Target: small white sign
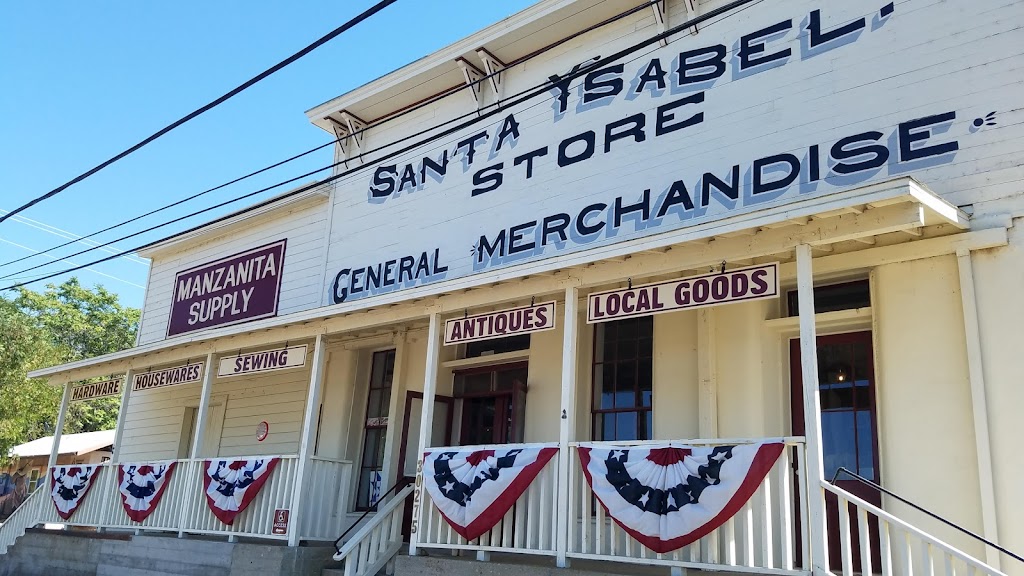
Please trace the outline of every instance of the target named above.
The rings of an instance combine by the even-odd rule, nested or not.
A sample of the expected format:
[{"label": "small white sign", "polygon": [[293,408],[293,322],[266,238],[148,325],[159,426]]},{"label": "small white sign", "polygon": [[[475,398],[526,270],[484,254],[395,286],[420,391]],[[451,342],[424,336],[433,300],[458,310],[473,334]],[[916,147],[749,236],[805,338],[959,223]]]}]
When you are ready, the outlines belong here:
[{"label": "small white sign", "polygon": [[307,345],[301,345],[286,348],[248,353],[234,356],[222,357],[219,364],[218,377],[225,377],[295,368],[304,366],[307,352]]},{"label": "small white sign", "polygon": [[132,391],[136,391],[201,381],[204,366],[204,362],[198,362],[179,366],[136,374],[133,378]]},{"label": "small white sign", "polygon": [[550,330],[555,328],[556,301],[551,302],[452,319],[446,321],[444,344],[448,345],[492,339],[521,334]]},{"label": "small white sign", "polygon": [[101,382],[80,385],[73,387],[71,393],[71,402],[78,402],[92,399],[119,395],[121,391],[122,378],[119,378]]},{"label": "small white sign", "polygon": [[650,315],[684,309],[707,307],[727,303],[775,298],[779,295],[778,276],[778,262],[719,273],[714,273],[624,289],[589,294],[587,323],[599,323],[624,318]]}]

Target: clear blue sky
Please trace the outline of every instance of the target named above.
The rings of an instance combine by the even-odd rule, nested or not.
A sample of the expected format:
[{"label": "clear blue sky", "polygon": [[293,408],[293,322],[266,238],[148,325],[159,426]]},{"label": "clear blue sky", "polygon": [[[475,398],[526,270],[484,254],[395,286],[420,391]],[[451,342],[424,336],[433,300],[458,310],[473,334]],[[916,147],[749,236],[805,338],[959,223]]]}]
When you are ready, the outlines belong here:
[{"label": "clear blue sky", "polygon": [[[0,32],[0,210],[9,210],[73,177],[223,93],[290,54],[372,5],[374,0],[288,3],[261,0],[253,2],[18,2],[6,4]],[[304,111],[436,50],[530,5],[533,0],[400,0],[396,4],[247,91],[89,179],[21,214],[35,222],[6,221],[0,225],[0,264],[64,242],[62,238],[38,229],[42,224],[83,235],[228,180],[329,140],[329,136],[306,121]],[[329,148],[275,171],[102,236],[105,241],[331,163]],[[124,304],[141,307],[148,266],[121,258],[75,274],[87,285],[101,284],[121,295]],[[215,217],[212,213],[123,242],[119,247],[130,248]],[[49,260],[39,256],[1,269],[0,277]],[[103,253],[94,252],[71,259],[81,265]],[[58,262],[30,274],[61,270],[68,263]],[[59,257],[85,248],[74,244],[57,253]],[[240,208],[259,199],[255,198],[234,205]]]}]

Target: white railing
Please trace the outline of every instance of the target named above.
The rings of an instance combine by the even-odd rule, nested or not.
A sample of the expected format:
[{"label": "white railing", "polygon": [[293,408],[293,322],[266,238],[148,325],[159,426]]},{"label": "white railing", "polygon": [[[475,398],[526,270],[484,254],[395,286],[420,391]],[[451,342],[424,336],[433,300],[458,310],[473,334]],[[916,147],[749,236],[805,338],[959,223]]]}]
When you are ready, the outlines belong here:
[{"label": "white railing", "polygon": [[[862,574],[880,573],[884,576],[951,576],[985,574],[993,576],[1005,576],[1002,572],[909,524],[844,490],[826,482],[821,482],[821,489],[837,497],[840,530],[841,576],[850,576],[854,575],[855,561],[859,561],[858,572]],[[872,549],[873,535],[877,535],[878,553],[876,557]],[[854,546],[851,535],[856,532],[858,545]],[[874,565],[877,558],[881,566]]]},{"label": "white railing", "polygon": [[29,496],[12,514],[9,518],[0,525],[0,555],[5,554],[8,548],[20,537],[25,534],[26,530],[38,524],[38,518],[42,507],[48,504],[53,505],[46,490],[40,488],[32,492]]},{"label": "white railing", "polygon": [[[143,522],[132,521],[124,511],[117,483],[117,464],[102,464],[87,496],[69,520],[61,519],[51,501],[48,485],[42,486],[18,511],[0,530],[0,554],[5,542],[11,543],[25,531],[16,527],[23,523],[27,527],[42,523],[100,528],[252,537],[287,540],[288,534],[273,534],[275,511],[281,509],[292,511],[298,465],[298,456],[282,456],[269,478],[255,498],[229,527],[217,519],[209,509],[203,488],[203,459],[179,460],[157,507]],[[298,522],[290,522],[287,531],[298,530],[302,539],[331,541],[346,526],[342,506],[348,491],[352,467],[350,462],[313,457],[310,462],[306,490],[330,499],[306,498],[303,514],[292,515]],[[333,508],[327,510],[322,504],[331,500]]]},{"label": "white railing", "polygon": [[[787,447],[753,496],[736,515],[729,519],[724,525],[695,543],[670,553],[660,554],[648,549],[628,534],[609,518],[603,506],[597,503],[583,474],[575,444],[569,469],[570,484],[568,557],[686,568],[693,568],[769,574],[807,574],[796,566],[809,566],[807,522],[800,522],[801,530],[797,531],[796,515],[805,517],[806,493],[803,479],[794,475],[792,464],[794,457],[800,471],[804,466],[804,438],[765,439],[721,440],[680,440],[673,443],[697,446],[731,445],[758,442],[782,441]],[[665,444],[661,441],[590,443],[600,445],[626,447]],[[803,557],[798,563],[794,555],[796,537],[801,539]]]},{"label": "white railing", "polygon": [[[555,512],[558,508],[557,472],[560,454],[556,454],[542,469],[530,486],[509,510],[501,521],[488,532],[468,542],[450,527],[421,485],[419,498],[421,511],[417,527],[417,546],[425,548],[472,550],[488,552],[523,553],[538,555],[556,555],[557,516]],[[519,444],[511,445],[474,447],[482,450],[494,448],[505,449],[524,447],[557,447],[557,444]],[[465,450],[465,447],[428,448],[428,452]]]},{"label": "white railing", "polygon": [[[375,574],[392,560],[401,548],[403,541],[401,532],[405,501],[414,490],[414,486],[407,486],[396,494],[390,501],[380,506],[374,516],[347,541],[333,558],[337,561],[345,562],[344,572],[345,576],[365,576]],[[392,575],[393,570],[387,572]]]}]

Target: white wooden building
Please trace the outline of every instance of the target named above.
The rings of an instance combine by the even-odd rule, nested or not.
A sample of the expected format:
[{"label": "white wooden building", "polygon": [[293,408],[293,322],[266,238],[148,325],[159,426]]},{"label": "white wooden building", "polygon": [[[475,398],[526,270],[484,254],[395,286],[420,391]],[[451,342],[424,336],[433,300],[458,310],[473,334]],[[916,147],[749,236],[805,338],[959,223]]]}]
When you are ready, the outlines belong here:
[{"label": "white wooden building", "polygon": [[[78,382],[115,374],[123,401],[112,463],[180,460],[162,506],[140,525],[122,514],[113,473],[104,477],[70,523],[107,528],[329,542],[362,518],[341,551],[353,573],[373,573],[408,540],[412,549],[551,556],[552,566],[588,558],[665,566],[769,573],[1024,574],[1024,563],[899,501],[900,496],[1010,551],[1024,550],[1024,463],[1013,443],[1022,438],[1020,368],[1024,242],[1016,226],[1024,212],[1023,3],[1007,0],[949,1],[543,0],[527,10],[306,112],[311,121],[337,139],[333,176],[149,246],[139,254],[153,260],[136,348],[34,372],[66,388],[65,409]],[[596,505],[580,467],[577,445],[737,445],[773,439],[788,446],[742,511],[694,544],[661,555],[643,547]],[[422,453],[465,446],[500,448],[551,446],[558,451],[495,528],[468,542],[446,524],[417,476]],[[217,521],[201,498],[203,458],[281,455],[271,479],[231,527]],[[41,490],[20,524],[56,522]],[[831,483],[840,467],[883,486],[885,494],[844,473]],[[291,511],[286,531],[274,530],[277,510]],[[764,290],[754,291],[751,267],[761,267]],[[649,302],[652,284],[660,284],[663,309]],[[0,530],[0,546],[19,528],[11,521]],[[397,485],[368,516],[371,500]]]}]

